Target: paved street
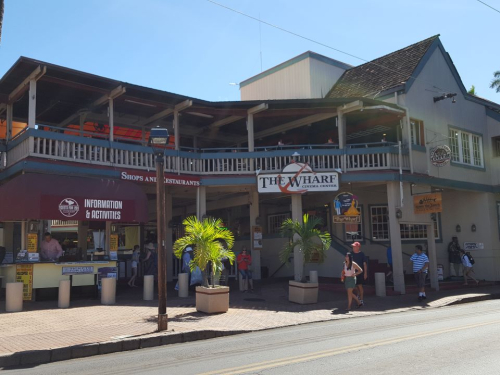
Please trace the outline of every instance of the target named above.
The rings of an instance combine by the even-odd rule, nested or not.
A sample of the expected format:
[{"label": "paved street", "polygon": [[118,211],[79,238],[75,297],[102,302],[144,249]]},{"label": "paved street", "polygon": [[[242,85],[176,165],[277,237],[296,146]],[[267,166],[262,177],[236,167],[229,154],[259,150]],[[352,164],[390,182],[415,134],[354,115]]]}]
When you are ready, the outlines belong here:
[{"label": "paved street", "polygon": [[374,374],[392,374],[396,373],[415,374],[430,373],[435,374],[498,373],[500,342],[500,301],[492,300],[448,307],[407,312],[403,314],[390,314],[327,322],[264,331],[229,337],[107,355],[55,363],[11,371],[12,374],[133,374],[248,374],[328,374],[344,372]]}]

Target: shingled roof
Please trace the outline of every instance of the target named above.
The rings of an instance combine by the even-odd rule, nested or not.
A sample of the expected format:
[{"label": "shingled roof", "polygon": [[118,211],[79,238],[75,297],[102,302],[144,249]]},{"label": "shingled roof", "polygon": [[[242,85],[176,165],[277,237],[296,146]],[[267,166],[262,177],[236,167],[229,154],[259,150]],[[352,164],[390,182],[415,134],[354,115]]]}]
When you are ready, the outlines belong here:
[{"label": "shingled roof", "polygon": [[348,70],[347,69],[325,97],[329,98],[352,97],[362,97],[371,94],[375,95],[380,92],[401,85],[409,80],[421,60],[431,45],[440,35],[436,35],[407,47]]}]

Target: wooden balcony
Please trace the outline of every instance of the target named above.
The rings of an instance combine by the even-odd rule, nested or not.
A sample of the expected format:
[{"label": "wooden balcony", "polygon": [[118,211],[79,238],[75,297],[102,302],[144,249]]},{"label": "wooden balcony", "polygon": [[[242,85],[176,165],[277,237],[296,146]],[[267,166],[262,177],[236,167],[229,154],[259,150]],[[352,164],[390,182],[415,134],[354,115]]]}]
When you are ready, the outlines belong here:
[{"label": "wooden balcony", "polygon": [[[261,173],[280,171],[293,160],[300,162],[306,162],[316,171],[340,170],[344,172],[358,171],[395,170],[399,169],[400,159],[404,170],[409,169],[408,151],[403,150],[400,157],[397,145],[389,143],[378,143],[374,144],[352,144],[343,149],[328,145],[304,145],[277,147],[258,148],[253,152],[248,152],[241,149],[204,149],[200,150],[188,149],[178,150],[166,149],[164,153],[165,172],[193,175],[255,175],[257,170]],[[19,135],[7,145],[5,165],[7,169],[27,157],[56,161],[78,163],[86,165],[107,166],[117,168],[151,171],[155,169],[155,159],[152,149],[141,145],[84,137],[32,129]]]}]

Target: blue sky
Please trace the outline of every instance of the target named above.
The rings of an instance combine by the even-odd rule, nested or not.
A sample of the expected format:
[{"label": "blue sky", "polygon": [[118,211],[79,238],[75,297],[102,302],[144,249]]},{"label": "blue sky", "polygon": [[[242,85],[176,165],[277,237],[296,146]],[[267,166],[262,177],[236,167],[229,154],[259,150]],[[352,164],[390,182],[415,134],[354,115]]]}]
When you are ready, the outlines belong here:
[{"label": "blue sky", "polygon": [[[4,74],[21,55],[124,81],[208,100],[239,100],[239,87],[229,85],[230,82],[239,82],[261,72],[260,51],[264,70],[309,50],[322,54],[353,65],[360,65],[362,61],[285,33],[265,25],[261,25],[261,43],[259,36],[259,23],[203,0],[5,0],[4,26],[0,48],[0,75]],[[474,84],[479,96],[500,103],[500,95],[488,87],[495,71],[500,69],[500,54],[498,35],[500,14],[473,0],[368,0],[346,1],[322,0],[297,1],[293,0],[215,0],[223,4],[367,60],[376,58],[436,34],[441,34],[441,41],[451,56],[467,88]],[[490,5],[500,8],[500,0],[489,0]]]}]

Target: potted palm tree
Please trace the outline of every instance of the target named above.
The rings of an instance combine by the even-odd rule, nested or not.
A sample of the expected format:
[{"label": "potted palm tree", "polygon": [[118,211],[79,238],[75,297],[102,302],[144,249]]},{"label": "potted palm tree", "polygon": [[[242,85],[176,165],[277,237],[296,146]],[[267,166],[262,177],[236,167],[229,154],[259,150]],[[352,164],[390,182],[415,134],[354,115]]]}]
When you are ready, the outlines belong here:
[{"label": "potted palm tree", "polygon": [[310,263],[313,257],[321,264],[326,256],[326,252],[330,247],[331,241],[331,237],[329,233],[320,231],[317,227],[322,225],[322,219],[315,217],[311,217],[307,214],[303,214],[303,222],[297,220],[287,219],[282,223],[281,230],[282,236],[289,238],[280,254],[281,261],[285,263],[289,260],[293,253],[295,260],[294,280],[289,281],[289,301],[302,304],[316,303],[318,298],[318,291],[319,287],[318,283],[306,282],[305,275],[305,264]]},{"label": "potted palm tree", "polygon": [[231,251],[234,243],[234,237],[232,232],[222,227],[222,220],[213,218],[206,218],[201,221],[195,216],[187,217],[183,222],[185,229],[185,236],[177,240],[174,245],[174,253],[180,259],[185,249],[189,246],[193,247],[194,257],[189,264],[192,272],[198,267],[203,271],[207,270],[207,266],[211,265],[210,277],[211,283],[207,286],[200,286],[196,287],[196,305],[197,311],[208,313],[217,313],[226,312],[229,307],[229,287],[216,285],[216,275],[220,274],[222,270],[222,259],[227,257],[232,265],[236,255]]}]

